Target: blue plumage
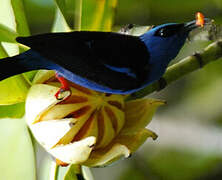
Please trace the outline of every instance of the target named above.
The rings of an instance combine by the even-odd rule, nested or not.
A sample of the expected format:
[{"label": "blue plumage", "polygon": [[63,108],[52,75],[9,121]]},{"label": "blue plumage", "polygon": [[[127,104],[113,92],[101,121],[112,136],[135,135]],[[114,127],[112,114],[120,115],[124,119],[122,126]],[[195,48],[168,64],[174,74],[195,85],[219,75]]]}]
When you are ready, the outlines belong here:
[{"label": "blue plumage", "polygon": [[89,32],[85,31],[65,33],[54,33],[44,34],[27,37],[18,37],[17,41],[30,47],[31,49],[17,56],[6,58],[0,61],[0,78],[1,80],[10,76],[28,71],[39,69],[48,69],[57,71],[58,74],[75,83],[94,90],[107,93],[122,94],[127,94],[135,92],[143,88],[153,82],[160,79],[167,67],[169,63],[178,53],[182,47],[190,31],[198,26],[193,22],[178,24],[174,23],[166,24],[155,27],[139,37],[109,32]]}]

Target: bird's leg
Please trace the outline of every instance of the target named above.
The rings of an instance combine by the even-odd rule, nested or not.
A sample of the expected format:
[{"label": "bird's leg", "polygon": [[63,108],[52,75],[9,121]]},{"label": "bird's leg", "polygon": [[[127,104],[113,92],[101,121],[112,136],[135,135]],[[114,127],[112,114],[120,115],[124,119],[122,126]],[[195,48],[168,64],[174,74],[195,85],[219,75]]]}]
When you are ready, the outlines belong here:
[{"label": "bird's leg", "polygon": [[57,100],[61,100],[65,97],[60,97],[63,92],[68,91],[69,91],[69,94],[66,98],[66,99],[70,97],[71,95],[71,91],[69,87],[69,85],[66,79],[58,74],[59,73],[56,73],[56,77],[61,84],[62,85],[58,91],[56,92],[55,96]]}]

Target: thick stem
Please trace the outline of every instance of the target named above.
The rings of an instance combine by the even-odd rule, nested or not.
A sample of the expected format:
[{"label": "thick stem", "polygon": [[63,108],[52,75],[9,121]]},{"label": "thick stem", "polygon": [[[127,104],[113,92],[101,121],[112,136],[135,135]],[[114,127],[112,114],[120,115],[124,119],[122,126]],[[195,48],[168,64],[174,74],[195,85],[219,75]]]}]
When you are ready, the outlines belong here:
[{"label": "thick stem", "polygon": [[155,91],[160,91],[171,83],[194,71],[195,71],[200,68],[201,68],[209,63],[217,60],[221,58],[222,56],[222,39],[211,44],[205,48],[203,52],[194,54],[194,55],[185,58],[179,62],[169,67],[163,76],[160,80],[155,82],[141,90],[131,95],[128,99],[132,99],[141,98]]}]

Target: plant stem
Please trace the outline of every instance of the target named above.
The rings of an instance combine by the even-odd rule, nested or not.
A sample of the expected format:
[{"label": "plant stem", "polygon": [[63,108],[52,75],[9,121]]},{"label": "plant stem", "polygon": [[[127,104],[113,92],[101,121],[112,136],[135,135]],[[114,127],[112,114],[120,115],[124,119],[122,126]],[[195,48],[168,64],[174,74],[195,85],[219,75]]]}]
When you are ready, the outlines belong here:
[{"label": "plant stem", "polygon": [[217,60],[221,58],[222,56],[222,40],[219,40],[215,42],[206,47],[202,53],[197,53],[191,56],[189,56],[185,58],[179,62],[173,65],[168,68],[163,76],[160,80],[155,82],[141,90],[131,95],[127,100],[132,99],[141,98],[155,91],[160,91],[171,83],[194,71],[195,71],[200,68],[201,68],[209,63]]},{"label": "plant stem", "polygon": [[55,163],[54,172],[53,180],[58,180],[58,175],[59,165]]},{"label": "plant stem", "polygon": [[11,3],[15,18],[16,26],[16,32],[21,36],[26,36],[30,35],[30,32],[26,17],[24,5],[24,0],[11,0]]},{"label": "plant stem", "polygon": [[82,0],[76,0],[76,8],[75,12],[76,10],[75,15],[75,29],[78,31],[82,30],[81,29],[82,14],[82,2],[83,4]]}]

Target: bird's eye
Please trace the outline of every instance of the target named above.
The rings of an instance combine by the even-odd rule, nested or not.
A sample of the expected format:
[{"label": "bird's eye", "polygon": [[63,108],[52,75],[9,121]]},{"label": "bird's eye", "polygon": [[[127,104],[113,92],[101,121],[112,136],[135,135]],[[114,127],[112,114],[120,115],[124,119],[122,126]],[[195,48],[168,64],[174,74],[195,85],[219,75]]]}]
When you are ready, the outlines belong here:
[{"label": "bird's eye", "polygon": [[169,37],[174,35],[179,32],[184,25],[182,24],[171,24],[173,25],[168,25],[159,29],[155,32],[155,36],[165,37]]}]

